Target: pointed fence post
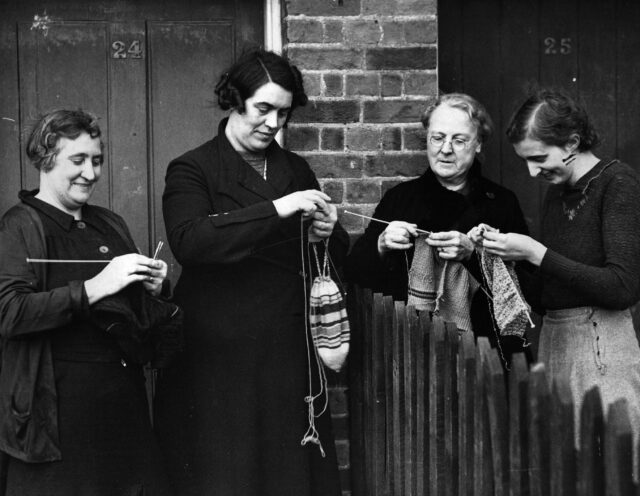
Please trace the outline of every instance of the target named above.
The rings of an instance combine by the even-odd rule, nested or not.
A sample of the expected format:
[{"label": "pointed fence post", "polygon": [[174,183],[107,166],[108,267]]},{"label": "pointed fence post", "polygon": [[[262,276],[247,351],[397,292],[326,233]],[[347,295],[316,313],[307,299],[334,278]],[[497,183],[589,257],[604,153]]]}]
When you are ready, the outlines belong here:
[{"label": "pointed fence post", "polygon": [[494,496],[509,496],[509,455],[508,408],[505,384],[504,370],[496,350],[481,345],[481,352],[483,356],[483,378],[485,385],[489,423],[490,444],[493,463]]},{"label": "pointed fence post", "polygon": [[405,304],[397,300],[394,304],[391,333],[391,394],[387,396],[391,407],[391,421],[390,425],[393,443],[389,443],[393,476],[392,494],[402,496],[404,492],[404,466],[406,462],[404,455],[405,444],[407,440],[404,435],[404,424],[405,420],[404,397],[406,393],[404,385],[404,363],[406,358],[403,347],[404,335],[406,333]]},{"label": "pointed fence post", "polygon": [[528,420],[528,388],[529,374],[524,353],[517,353],[512,356],[511,369],[508,378],[509,408],[509,437],[510,471],[510,496],[521,496],[528,495],[529,478],[527,470],[529,457]]},{"label": "pointed fence post", "polygon": [[620,399],[609,406],[605,431],[605,445],[604,450],[605,456],[606,496],[624,496],[634,494],[635,490],[633,478],[633,435],[628,410],[628,402],[624,399]]},{"label": "pointed fence post", "polygon": [[460,463],[458,475],[459,475],[458,492],[459,496],[474,496],[474,423],[476,379],[476,352],[474,338],[472,332],[464,332],[461,337],[459,344],[458,361],[458,413],[459,423],[458,450]]},{"label": "pointed fence post", "polygon": [[421,496],[429,494],[430,468],[429,462],[430,444],[430,434],[428,425],[431,400],[429,395],[430,387],[429,363],[431,323],[428,313],[423,312],[419,315],[418,352],[416,358],[416,438],[417,442],[416,481],[416,495]]},{"label": "pointed fence post", "polygon": [[529,390],[529,409],[530,413],[529,422],[529,460],[530,496],[548,496],[550,492],[550,421],[550,393],[543,363],[537,363],[530,369]]},{"label": "pointed fence post", "polygon": [[404,360],[404,420],[403,424],[404,452],[404,493],[409,496],[415,495],[416,473],[416,361],[418,345],[418,337],[419,323],[417,313],[413,307],[402,306],[403,318],[405,322],[405,330],[402,336],[402,344]]},{"label": "pointed fence post", "polygon": [[573,399],[567,378],[558,377],[553,380],[551,414],[551,435],[550,439],[551,459],[550,469],[551,473],[551,496],[575,496],[577,489],[576,485],[577,469]]},{"label": "pointed fence post", "polygon": [[444,494],[445,477],[444,456],[444,376],[443,372],[444,354],[444,345],[445,325],[441,318],[434,318],[429,337],[429,416],[428,420],[429,436],[429,456],[428,460],[430,480],[429,481],[429,496],[439,496]]},{"label": "pointed fence post", "polygon": [[604,447],[604,418],[601,397],[598,388],[594,387],[584,395],[580,413],[580,425],[579,430],[580,434],[578,460],[578,493],[582,496],[600,496],[604,494],[605,486],[604,482],[605,476],[603,451]]},{"label": "pointed fence post", "polygon": [[458,344],[460,340],[460,332],[454,323],[446,322],[445,327],[444,366],[444,428],[445,443],[444,450],[446,475],[445,480],[445,494],[449,495],[458,494],[458,470],[459,466],[458,445],[458,401],[457,378]]},{"label": "pointed fence post", "polygon": [[386,416],[385,407],[386,393],[385,370],[385,358],[384,336],[386,332],[383,303],[383,296],[376,292],[373,296],[373,303],[371,343],[371,354],[369,358],[371,369],[371,385],[373,401],[369,404],[371,419],[371,454],[369,458],[371,465],[371,480],[370,494],[374,496],[385,496],[390,494],[387,468],[386,463]]},{"label": "pointed fence post", "polygon": [[485,353],[482,352],[483,349],[489,349],[490,345],[488,339],[484,337],[480,337],[477,341],[475,371],[476,383],[474,401],[474,495],[478,496],[493,495],[493,461],[491,451],[491,447],[489,419],[486,390],[486,385],[483,378],[484,372],[484,366],[483,362]]}]

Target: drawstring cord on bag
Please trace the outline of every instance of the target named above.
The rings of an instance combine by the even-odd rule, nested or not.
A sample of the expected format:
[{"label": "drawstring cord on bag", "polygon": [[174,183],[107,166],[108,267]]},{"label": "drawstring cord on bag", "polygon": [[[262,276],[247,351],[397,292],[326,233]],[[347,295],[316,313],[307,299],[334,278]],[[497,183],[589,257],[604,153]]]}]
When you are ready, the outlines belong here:
[{"label": "drawstring cord on bag", "polygon": [[[308,306],[307,281],[307,270],[306,263],[311,263],[307,247],[307,256],[305,259],[304,240],[304,220],[301,214],[300,219],[301,258],[304,294],[304,309],[305,331],[305,338],[307,354],[308,376],[308,394],[304,399],[308,406],[308,420],[309,426],[301,441],[302,446],[312,443],[318,445],[322,457],[326,456],[320,440],[319,433],[315,426],[315,419],[325,413],[328,405],[327,380],[323,366],[322,366],[315,346],[313,346],[314,356],[318,370],[318,374],[320,381],[320,390],[317,395],[313,395],[313,388],[311,354],[310,346],[309,342],[312,338],[309,331],[308,318],[309,311]],[[315,410],[314,401],[324,395],[324,404],[321,412],[316,415]],[[327,262],[328,241],[325,241],[325,267]],[[316,261],[318,265],[318,269],[321,274],[320,267],[316,251]],[[309,274],[312,272],[309,266]]]}]

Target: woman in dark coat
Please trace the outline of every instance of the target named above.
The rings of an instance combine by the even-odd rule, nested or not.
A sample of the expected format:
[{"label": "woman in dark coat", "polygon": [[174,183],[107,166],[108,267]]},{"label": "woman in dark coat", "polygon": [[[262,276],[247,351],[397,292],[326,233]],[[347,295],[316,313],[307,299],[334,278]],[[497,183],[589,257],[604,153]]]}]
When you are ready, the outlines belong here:
[{"label": "woman in dark coat", "polygon": [[77,495],[100,496],[169,495],[169,486],[151,426],[142,367],[129,353],[136,348],[133,340],[127,345],[105,330],[111,322],[102,312],[108,302],[125,301],[130,293],[159,295],[168,264],[139,254],[122,217],[106,209],[88,204],[102,171],[103,151],[97,119],[81,111],[60,110],[45,115],[34,127],[27,144],[27,154],[40,173],[39,190],[20,192],[20,202],[4,215],[0,224],[0,333],[2,337],[2,368],[0,372],[0,450],[8,455],[5,494],[9,496],[40,495],[62,496]]},{"label": "woman in dark coat", "polygon": [[157,425],[177,490],[182,495],[269,496],[340,495],[338,473],[329,413],[322,396],[313,402],[315,416],[311,416],[319,435],[317,442],[301,443],[310,426],[310,404],[304,399],[321,391],[318,366],[306,327],[305,275],[309,242],[330,239],[329,248],[334,263],[339,264],[348,247],[348,237],[337,222],[336,210],[319,186],[307,163],[301,157],[280,148],[274,137],[297,105],[306,103],[300,73],[283,58],[270,52],[256,51],[244,55],[221,79],[216,89],[222,109],[232,109],[228,118],[221,121],[216,138],[172,161],[167,172],[163,208],[169,243],[183,269],[174,294],[185,310],[186,353],[175,368],[165,371],[159,382],[156,400]]},{"label": "woman in dark coat", "polygon": [[[407,300],[408,274],[414,251],[413,243],[418,229],[432,232],[426,242],[438,250],[439,257],[444,260],[461,262],[479,283],[483,281],[473,244],[466,233],[481,222],[490,223],[489,218],[499,229],[527,233],[527,228],[518,200],[512,192],[482,176],[477,155],[492,132],[492,122],[487,112],[481,104],[469,95],[453,93],[441,96],[427,108],[421,119],[427,134],[428,169],[421,177],[399,184],[386,193],[375,210],[373,217],[390,223],[370,222],[363,235],[355,244],[348,258],[345,268],[347,279],[360,285],[392,296],[397,300]],[[489,310],[490,304],[483,291],[476,291],[471,304],[470,318],[476,336],[488,336],[493,346],[498,344],[496,329]],[[499,340],[505,357],[514,352],[523,350],[523,341],[518,337],[506,336]]]}]

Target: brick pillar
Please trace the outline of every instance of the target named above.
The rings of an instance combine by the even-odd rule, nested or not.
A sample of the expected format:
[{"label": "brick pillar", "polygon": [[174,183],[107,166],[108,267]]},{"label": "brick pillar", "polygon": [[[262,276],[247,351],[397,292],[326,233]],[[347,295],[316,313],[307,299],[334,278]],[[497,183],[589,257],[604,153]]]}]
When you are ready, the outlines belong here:
[{"label": "brick pillar", "polygon": [[[370,216],[385,190],[401,181],[420,175],[427,166],[425,135],[419,117],[427,102],[437,94],[436,49],[437,28],[436,15],[436,0],[284,0],[284,51],[302,72],[310,102],[304,107],[297,109],[285,133],[286,146],[307,159],[319,179],[323,189],[338,204],[341,223],[354,237],[362,232],[368,221],[342,213],[345,209]],[[337,444],[345,494],[349,494],[349,451],[347,426],[348,410],[346,379],[342,375],[332,379],[331,393]]]}]

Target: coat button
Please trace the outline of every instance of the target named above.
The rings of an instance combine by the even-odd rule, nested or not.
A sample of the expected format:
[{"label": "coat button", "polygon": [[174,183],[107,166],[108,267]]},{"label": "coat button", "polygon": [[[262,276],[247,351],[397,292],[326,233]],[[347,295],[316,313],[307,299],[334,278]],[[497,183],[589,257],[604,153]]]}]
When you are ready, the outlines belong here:
[{"label": "coat button", "polygon": [[103,254],[105,254],[109,252],[109,248],[106,246],[103,245],[99,247],[99,252]]},{"label": "coat button", "polygon": [[86,228],[86,224],[82,221],[78,221],[77,224],[76,224],[79,229],[84,229]]},{"label": "coat button", "polygon": [[492,192],[486,192],[487,199],[488,198],[493,200],[494,198],[495,200],[495,194]]}]

